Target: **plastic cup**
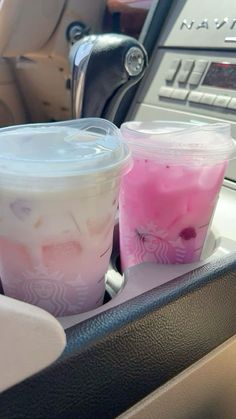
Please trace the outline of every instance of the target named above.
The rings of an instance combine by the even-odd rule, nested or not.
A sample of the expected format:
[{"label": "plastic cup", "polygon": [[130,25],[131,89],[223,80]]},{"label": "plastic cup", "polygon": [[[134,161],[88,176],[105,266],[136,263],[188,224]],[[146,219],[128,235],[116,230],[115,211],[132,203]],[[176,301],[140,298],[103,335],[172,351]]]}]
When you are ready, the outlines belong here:
[{"label": "plastic cup", "polygon": [[235,145],[230,135],[230,125],[226,124],[197,125],[193,124],[169,122],[127,122],[121,126],[122,135],[132,151],[134,163],[132,170],[122,179],[120,197],[120,241],[121,263],[123,270],[134,265],[144,262],[154,262],[164,264],[174,264],[195,262],[200,260],[202,251],[224,176],[227,162],[235,152]]},{"label": "plastic cup", "polygon": [[130,165],[130,154],[126,145],[122,143],[119,131],[111,122],[98,119],[85,119],[53,124],[38,124],[0,129],[0,272],[4,293],[9,296],[42,307],[56,316],[63,316],[83,312],[100,306],[103,302],[105,287],[104,276],[108,268],[112,245],[114,222],[117,209],[120,178]]}]

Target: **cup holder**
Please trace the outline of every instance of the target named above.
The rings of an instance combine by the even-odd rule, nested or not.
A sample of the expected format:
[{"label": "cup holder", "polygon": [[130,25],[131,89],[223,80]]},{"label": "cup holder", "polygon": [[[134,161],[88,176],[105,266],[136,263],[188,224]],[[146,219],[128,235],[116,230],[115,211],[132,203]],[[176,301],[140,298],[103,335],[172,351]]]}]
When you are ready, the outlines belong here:
[{"label": "cup holder", "polygon": [[113,250],[109,269],[106,275],[106,293],[103,305],[93,310],[83,313],[77,315],[60,318],[59,320],[65,329],[94,316],[109,309],[133,298],[176,278],[206,264],[206,263],[214,258],[220,257],[225,254],[236,250],[236,242],[230,239],[219,236],[218,232],[213,229],[209,232],[202,254],[201,261],[188,264],[170,265],[158,265],[154,263],[143,263],[127,269],[122,275],[120,267],[119,244],[119,232],[118,225],[115,225],[114,236]]},{"label": "cup holder", "polygon": [[[127,269],[124,274],[121,274],[119,248],[119,234],[118,225],[115,225],[114,236],[113,249],[109,268],[106,275],[106,289],[102,306],[94,309],[87,312],[59,318],[61,324],[66,329],[96,315],[146,292],[178,277],[191,271],[196,268],[202,266],[213,258],[219,257],[236,250],[236,242],[230,239],[219,236],[216,231],[212,230],[209,232],[202,254],[202,260],[191,264],[173,265],[158,265],[154,263],[143,263]],[[0,293],[3,293],[0,280]]]},{"label": "cup holder", "polygon": [[112,297],[111,296],[107,290],[105,290],[104,298],[103,301],[103,305],[109,302],[110,300],[111,302]]},{"label": "cup holder", "polygon": [[3,289],[1,281],[1,277],[0,279],[0,294],[4,295]]}]

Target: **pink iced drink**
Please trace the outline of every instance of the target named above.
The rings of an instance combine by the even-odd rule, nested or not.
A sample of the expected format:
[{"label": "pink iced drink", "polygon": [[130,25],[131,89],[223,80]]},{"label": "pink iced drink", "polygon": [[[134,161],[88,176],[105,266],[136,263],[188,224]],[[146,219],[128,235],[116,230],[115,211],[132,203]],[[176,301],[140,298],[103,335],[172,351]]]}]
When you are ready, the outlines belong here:
[{"label": "pink iced drink", "polygon": [[171,122],[134,122],[123,123],[121,129],[124,139],[129,145],[133,154],[134,164],[132,170],[122,179],[120,195],[120,241],[121,263],[123,269],[144,262],[154,262],[164,264],[188,263],[200,260],[203,247],[223,180],[227,162],[232,156],[235,151],[235,145],[230,135],[230,126],[226,124],[208,124],[201,126],[190,124]]},{"label": "pink iced drink", "polygon": [[134,165],[132,171],[126,175],[122,182],[120,197],[120,237],[121,259],[123,269],[142,262],[154,262],[166,264],[171,263],[185,263],[199,261],[208,228],[213,213],[220,188],[223,180],[226,162],[211,166],[191,167],[180,165],[170,165],[158,163],[154,160],[134,157]]},{"label": "pink iced drink", "polygon": [[[84,248],[79,240],[42,244],[41,250],[41,260],[37,263],[28,246],[21,243],[12,241],[5,238],[0,238],[1,266],[1,273],[3,286],[5,294],[14,298],[39,306],[57,316],[69,315],[93,309],[101,305],[103,301],[105,289],[104,274],[107,269],[112,248],[112,239],[113,227],[110,225],[109,237],[103,239],[106,248],[99,252],[99,248],[93,250]],[[109,239],[109,245],[105,244]]]}]

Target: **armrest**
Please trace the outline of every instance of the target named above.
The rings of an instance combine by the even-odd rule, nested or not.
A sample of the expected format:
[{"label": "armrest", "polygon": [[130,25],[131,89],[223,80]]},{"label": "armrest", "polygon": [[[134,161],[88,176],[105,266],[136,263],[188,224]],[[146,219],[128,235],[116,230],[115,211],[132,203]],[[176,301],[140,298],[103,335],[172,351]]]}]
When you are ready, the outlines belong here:
[{"label": "armrest", "polygon": [[64,330],[56,319],[48,313],[34,306],[0,295],[0,329],[1,333],[0,356],[0,392],[12,386],[33,375],[48,366],[60,356],[65,347],[66,341]]}]

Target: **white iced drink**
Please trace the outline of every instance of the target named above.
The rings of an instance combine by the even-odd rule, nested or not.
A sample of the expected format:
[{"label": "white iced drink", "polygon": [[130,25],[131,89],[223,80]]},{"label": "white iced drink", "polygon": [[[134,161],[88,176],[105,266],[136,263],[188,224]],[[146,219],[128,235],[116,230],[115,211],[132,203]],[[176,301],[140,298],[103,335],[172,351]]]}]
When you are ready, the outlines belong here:
[{"label": "white iced drink", "polygon": [[105,290],[104,275],[107,269],[112,248],[113,229],[118,200],[118,195],[121,172],[128,155],[127,149],[121,144],[118,137],[105,139],[99,134],[82,132],[72,128],[56,127],[22,128],[0,134],[0,172],[2,176],[0,183],[1,200],[0,205],[0,272],[4,291],[6,295],[40,306],[57,316],[67,315],[86,311],[102,304]]}]

